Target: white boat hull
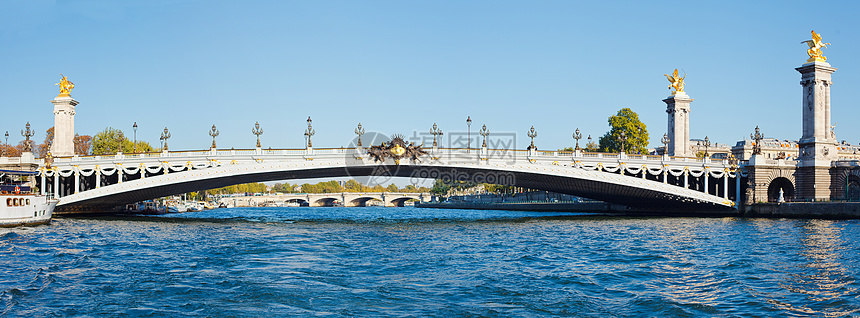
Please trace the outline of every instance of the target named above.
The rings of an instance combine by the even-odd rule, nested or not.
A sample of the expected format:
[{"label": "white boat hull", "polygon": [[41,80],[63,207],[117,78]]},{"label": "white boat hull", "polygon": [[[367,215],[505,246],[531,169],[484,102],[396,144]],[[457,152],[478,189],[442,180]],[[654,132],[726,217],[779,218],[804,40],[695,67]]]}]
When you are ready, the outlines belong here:
[{"label": "white boat hull", "polygon": [[31,225],[46,224],[50,222],[53,211],[58,201],[50,199],[46,196],[32,195],[0,195],[0,227],[11,227],[25,225]]}]

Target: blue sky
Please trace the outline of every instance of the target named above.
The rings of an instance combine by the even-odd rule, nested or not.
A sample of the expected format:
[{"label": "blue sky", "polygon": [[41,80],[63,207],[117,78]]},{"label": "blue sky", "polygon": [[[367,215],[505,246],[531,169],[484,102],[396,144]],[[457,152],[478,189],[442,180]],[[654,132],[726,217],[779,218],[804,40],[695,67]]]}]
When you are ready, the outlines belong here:
[{"label": "blue sky", "polygon": [[314,118],[316,148],[346,146],[352,139],[354,126],[360,121],[367,130],[389,134],[428,130],[435,121],[446,133],[465,130],[466,116],[473,118],[472,134],[484,123],[494,132],[516,132],[522,150],[528,145],[526,132],[532,124],[539,132],[536,143],[540,149],[555,149],[573,145],[571,134],[576,128],[596,138],[608,131],[607,118],[623,107],[633,108],[647,125],[654,147],[667,128],[664,99],[670,94],[664,74],[678,67],[687,73],[687,91],[692,98],[691,136],[733,145],[759,125],[766,136],[796,140],[801,134],[800,74],[793,69],[807,60],[805,41],[813,28],[833,45],[824,50],[829,62],[839,70],[833,75],[832,108],[838,138],[860,143],[859,107],[860,93],[860,25],[856,16],[858,5],[851,1],[818,1],[814,7],[806,1],[710,1],[661,2],[641,1],[67,1],[4,1],[0,3],[0,86],[3,114],[0,118],[0,132],[10,130],[12,144],[21,139],[19,132],[28,120],[36,130],[39,142],[53,122],[51,99],[56,96],[61,72],[77,85],[71,95],[78,100],[76,132],[91,135],[109,126],[124,130],[130,138],[132,123],[139,123],[138,138],[157,146],[159,134],[166,125],[171,129],[170,149],[207,149],[212,139],[206,134],[213,123],[219,127],[218,148],[252,148],[256,142],[250,130],[258,120],[265,131],[261,138],[264,148],[302,148],[307,116]]}]

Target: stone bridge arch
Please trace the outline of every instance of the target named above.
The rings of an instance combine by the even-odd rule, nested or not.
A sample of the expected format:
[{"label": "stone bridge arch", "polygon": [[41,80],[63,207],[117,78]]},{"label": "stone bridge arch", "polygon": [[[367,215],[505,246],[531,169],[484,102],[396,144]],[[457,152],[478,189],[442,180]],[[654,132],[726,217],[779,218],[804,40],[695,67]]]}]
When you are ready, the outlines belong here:
[{"label": "stone bridge arch", "polygon": [[310,205],[310,206],[317,207],[330,207],[335,205],[335,203],[340,201],[343,199],[336,197],[332,197],[328,197],[316,198]]},{"label": "stone bridge arch", "polygon": [[837,168],[832,185],[833,197],[837,199],[845,199],[851,201],[860,201],[860,168],[847,169],[843,168]]},{"label": "stone bridge arch", "polygon": [[382,201],[380,198],[368,196],[362,196],[350,200],[349,202],[344,204],[346,205],[354,207],[366,207],[368,202],[370,202],[374,200],[381,201]]},{"label": "stone bridge arch", "polygon": [[407,201],[413,200],[417,200],[418,199],[411,197],[406,196],[402,197],[399,197],[391,199],[387,202],[389,206],[399,207],[403,207]]},{"label": "stone bridge arch", "polygon": [[747,203],[766,202],[777,202],[780,190],[782,190],[785,201],[793,201],[796,197],[796,186],[795,171],[793,168],[773,167],[756,167],[750,172],[749,179],[750,187],[747,188]]},{"label": "stone bridge arch", "polygon": [[782,193],[782,197],[784,201],[792,201],[796,196],[794,183],[786,177],[776,177],[769,183],[767,191],[768,202],[778,202],[780,197],[780,193]]}]

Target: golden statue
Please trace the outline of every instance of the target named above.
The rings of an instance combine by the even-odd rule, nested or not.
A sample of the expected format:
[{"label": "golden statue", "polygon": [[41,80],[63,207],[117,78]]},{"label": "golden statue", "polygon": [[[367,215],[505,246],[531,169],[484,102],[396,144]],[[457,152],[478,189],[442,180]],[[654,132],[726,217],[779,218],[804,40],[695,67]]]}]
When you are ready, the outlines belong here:
[{"label": "golden statue", "polygon": [[70,90],[74,88],[75,87],[73,83],[67,80],[67,77],[62,74],[59,74],[63,77],[60,83],[55,83],[55,85],[59,85],[60,87],[60,93],[57,97],[66,97],[70,96]]},{"label": "golden statue", "polygon": [[806,61],[810,63],[817,61],[824,62],[826,61],[826,57],[822,55],[821,49],[825,47],[831,43],[823,43],[819,34],[818,35],[813,29],[811,33],[813,39],[801,42],[808,44],[809,48],[807,52],[810,58]]},{"label": "golden statue", "polygon": [[667,78],[670,83],[669,87],[675,90],[671,93],[674,95],[678,93],[684,93],[684,82],[686,75],[685,73],[684,77],[678,77],[678,69],[674,69],[673,75],[664,74]]}]

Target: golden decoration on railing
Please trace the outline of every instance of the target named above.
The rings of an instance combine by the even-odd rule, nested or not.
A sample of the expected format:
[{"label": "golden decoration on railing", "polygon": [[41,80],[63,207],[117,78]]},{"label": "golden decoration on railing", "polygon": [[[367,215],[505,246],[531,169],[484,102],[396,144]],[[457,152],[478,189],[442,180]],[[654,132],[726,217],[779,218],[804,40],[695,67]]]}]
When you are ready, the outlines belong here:
[{"label": "golden decoration on railing", "polygon": [[820,34],[817,34],[813,29],[811,32],[813,40],[807,40],[800,43],[807,43],[809,47],[807,52],[810,58],[806,62],[810,63],[818,61],[821,62],[826,62],[826,57],[822,53],[821,49],[826,47],[826,46],[831,44],[822,42]]}]

